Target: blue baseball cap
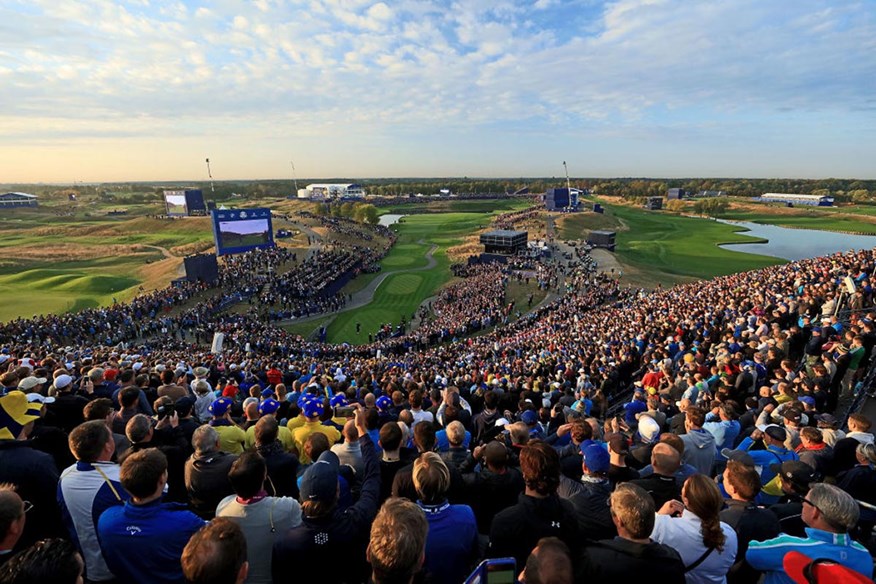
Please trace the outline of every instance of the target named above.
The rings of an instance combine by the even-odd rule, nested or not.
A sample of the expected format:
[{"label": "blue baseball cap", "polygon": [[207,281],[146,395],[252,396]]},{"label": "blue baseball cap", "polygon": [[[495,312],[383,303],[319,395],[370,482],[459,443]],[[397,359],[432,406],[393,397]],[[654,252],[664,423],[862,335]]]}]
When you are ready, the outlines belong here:
[{"label": "blue baseball cap", "polygon": [[261,402],[258,407],[258,410],[261,415],[271,414],[275,413],[279,409],[280,405],[278,401],[269,398]]},{"label": "blue baseball cap", "polygon": [[606,449],[600,445],[591,443],[582,449],[582,459],[591,473],[600,473],[607,472],[610,467],[610,457]]},{"label": "blue baseball cap", "polygon": [[269,397],[274,395],[274,391],[269,388],[267,388],[261,391],[261,397]]},{"label": "blue baseball cap", "polygon": [[305,402],[302,408],[304,415],[309,418],[321,416],[324,412],[324,408],[322,400],[318,399],[312,399]]},{"label": "blue baseball cap", "polygon": [[336,394],[330,399],[330,403],[331,407],[342,407],[347,405],[348,403],[344,394]]},{"label": "blue baseball cap", "polygon": [[376,407],[381,410],[385,410],[389,408],[392,404],[392,400],[388,396],[383,395],[376,399]]},{"label": "blue baseball cap", "polygon": [[535,425],[538,421],[538,416],[535,411],[529,410],[525,410],[521,415],[521,420],[528,425]]},{"label": "blue baseball cap", "polygon": [[302,502],[307,500],[316,501],[333,501],[337,495],[338,484],[339,460],[335,453],[329,450],[322,453],[318,459],[306,469],[302,477],[300,485],[300,497]]},{"label": "blue baseball cap", "polygon": [[209,408],[208,407],[209,412],[215,416],[222,416],[226,414],[231,407],[233,403],[231,399],[226,397],[222,397],[213,401]]}]

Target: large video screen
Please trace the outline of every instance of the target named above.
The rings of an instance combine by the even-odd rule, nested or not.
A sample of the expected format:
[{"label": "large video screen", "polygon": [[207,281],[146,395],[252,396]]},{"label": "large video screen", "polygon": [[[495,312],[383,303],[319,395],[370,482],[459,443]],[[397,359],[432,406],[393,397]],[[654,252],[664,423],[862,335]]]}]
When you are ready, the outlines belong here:
[{"label": "large video screen", "polygon": [[166,214],[169,216],[184,216],[188,215],[188,211],[186,203],[185,191],[165,191],[164,195],[166,207]]},{"label": "large video screen", "polygon": [[216,210],[212,211],[214,238],[217,249],[217,255],[225,255],[244,252],[256,248],[270,247],[274,245],[271,215],[270,209],[258,208],[260,209],[242,209]]}]

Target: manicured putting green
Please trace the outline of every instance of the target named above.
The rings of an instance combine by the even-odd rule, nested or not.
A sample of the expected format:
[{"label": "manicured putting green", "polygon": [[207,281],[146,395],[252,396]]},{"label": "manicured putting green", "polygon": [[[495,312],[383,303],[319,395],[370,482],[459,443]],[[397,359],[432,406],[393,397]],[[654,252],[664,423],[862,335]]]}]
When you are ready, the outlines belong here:
[{"label": "manicured putting green", "polygon": [[399,295],[405,295],[414,293],[423,282],[423,277],[416,274],[401,274],[393,277],[383,284],[385,287],[384,293]]},{"label": "manicured putting green", "polygon": [[410,266],[415,263],[415,258],[408,256],[393,256],[385,259],[381,264],[385,267],[389,267]]}]

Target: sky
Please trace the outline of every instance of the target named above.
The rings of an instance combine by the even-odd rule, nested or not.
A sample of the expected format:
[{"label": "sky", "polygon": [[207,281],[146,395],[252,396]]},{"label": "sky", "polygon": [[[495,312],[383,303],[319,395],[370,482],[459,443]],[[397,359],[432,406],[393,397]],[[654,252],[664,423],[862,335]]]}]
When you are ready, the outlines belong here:
[{"label": "sky", "polygon": [[529,0],[385,0],[214,0],[210,1],[0,0],[0,182],[206,180],[208,157],[215,180],[291,178],[296,177],[561,177],[565,160],[572,177],[715,177],[876,178],[876,0]]}]

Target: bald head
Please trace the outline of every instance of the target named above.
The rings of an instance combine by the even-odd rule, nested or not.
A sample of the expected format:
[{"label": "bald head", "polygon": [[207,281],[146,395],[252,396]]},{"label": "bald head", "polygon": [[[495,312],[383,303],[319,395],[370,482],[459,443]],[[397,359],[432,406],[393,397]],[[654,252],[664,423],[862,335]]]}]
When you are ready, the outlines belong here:
[{"label": "bald head", "polygon": [[354,442],[359,439],[359,434],[355,424],[355,420],[348,420],[345,424],[343,430],[344,441],[350,443]]},{"label": "bald head", "polygon": [[658,443],[653,447],[651,458],[651,463],[655,473],[666,476],[673,476],[679,469],[681,460],[681,456],[675,448],[665,443]]}]

